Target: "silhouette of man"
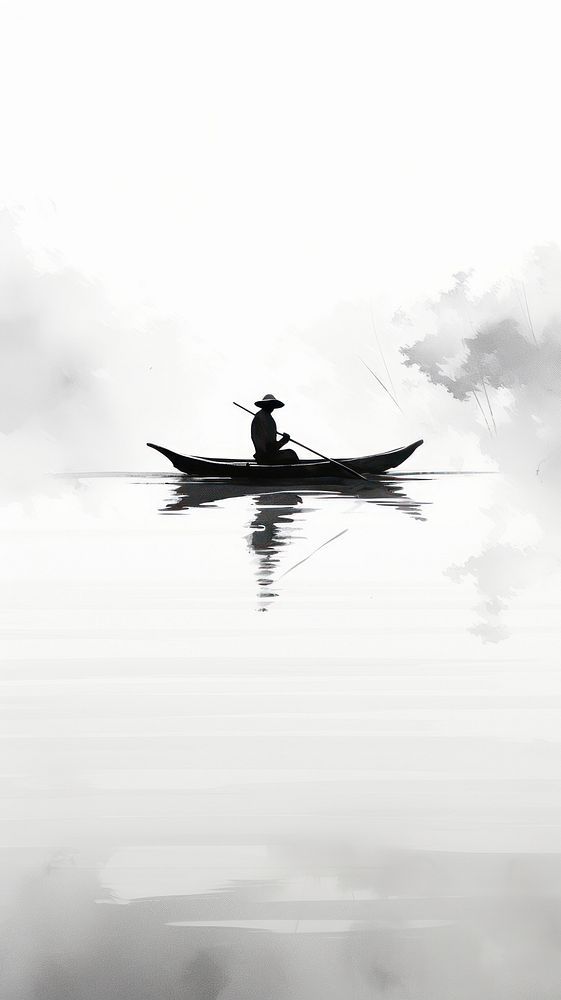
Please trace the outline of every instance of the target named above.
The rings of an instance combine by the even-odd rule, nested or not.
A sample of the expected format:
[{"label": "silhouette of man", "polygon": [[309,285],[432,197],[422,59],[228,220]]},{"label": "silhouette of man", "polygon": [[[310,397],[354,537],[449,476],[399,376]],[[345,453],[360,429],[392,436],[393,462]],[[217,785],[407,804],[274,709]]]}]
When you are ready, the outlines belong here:
[{"label": "silhouette of man", "polygon": [[290,440],[289,434],[284,434],[277,441],[277,429],[275,421],[272,415],[273,410],[284,406],[284,403],[277,399],[271,394],[266,394],[262,400],[256,401],[255,404],[260,410],[254,417],[251,427],[251,435],[255,450],[255,458],[258,463],[265,464],[292,464],[298,462],[298,457],[292,449],[281,450]]}]

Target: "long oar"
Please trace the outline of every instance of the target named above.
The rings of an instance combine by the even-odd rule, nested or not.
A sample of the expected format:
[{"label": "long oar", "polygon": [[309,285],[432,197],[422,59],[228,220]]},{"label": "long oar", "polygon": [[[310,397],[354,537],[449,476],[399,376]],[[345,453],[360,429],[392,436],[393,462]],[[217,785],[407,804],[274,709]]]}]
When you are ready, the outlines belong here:
[{"label": "long oar", "polygon": [[[332,459],[327,456],[292,438],[291,439],[294,444],[301,447],[322,459],[330,463],[343,469],[348,473],[361,479],[368,482],[368,478],[349,466],[339,461]],[[255,417],[256,413],[234,401],[233,405],[234,405],[249,414]],[[283,435],[279,432],[277,432],[279,437]]]}]

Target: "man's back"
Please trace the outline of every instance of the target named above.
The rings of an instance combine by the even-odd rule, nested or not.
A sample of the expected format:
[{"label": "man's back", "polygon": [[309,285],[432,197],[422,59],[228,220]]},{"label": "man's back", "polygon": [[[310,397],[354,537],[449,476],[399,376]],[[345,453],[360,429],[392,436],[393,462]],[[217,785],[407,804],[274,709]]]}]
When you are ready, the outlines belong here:
[{"label": "man's back", "polygon": [[251,426],[251,435],[255,451],[257,457],[265,456],[272,454],[276,451],[277,430],[275,421],[271,414],[264,409],[260,409],[253,419]]}]

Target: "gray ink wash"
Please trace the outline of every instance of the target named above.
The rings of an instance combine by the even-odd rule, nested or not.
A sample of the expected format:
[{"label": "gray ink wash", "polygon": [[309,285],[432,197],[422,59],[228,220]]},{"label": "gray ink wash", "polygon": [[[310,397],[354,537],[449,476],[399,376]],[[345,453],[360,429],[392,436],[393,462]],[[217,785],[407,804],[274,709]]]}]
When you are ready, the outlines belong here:
[{"label": "gray ink wash", "polygon": [[[442,388],[465,407],[477,405],[484,421],[480,435],[480,448],[492,458],[503,475],[503,493],[490,514],[492,523],[489,539],[480,555],[474,554],[461,566],[450,568],[453,579],[468,575],[476,580],[482,597],[476,632],[489,641],[499,641],[508,631],[501,617],[509,599],[521,591],[530,580],[558,573],[561,563],[561,533],[557,511],[561,471],[561,251],[555,245],[536,248],[521,279],[510,278],[483,294],[472,293],[469,274],[458,274],[451,289],[418,311],[417,317],[433,327],[423,338],[401,348],[406,365],[420,371],[432,385]],[[518,537],[500,538],[510,518],[513,525],[518,521],[533,521],[533,545],[524,541],[524,528]]]},{"label": "gray ink wash", "polygon": [[[498,999],[550,996],[560,974],[558,889],[561,885],[558,733],[561,695],[556,666],[559,620],[554,578],[545,599],[531,579],[501,612],[506,625],[502,642],[488,644],[470,630],[481,611],[468,560],[486,544],[490,511],[504,495],[501,476],[410,474],[384,480],[385,488],[303,491],[296,495],[187,483],[179,476],[65,478],[54,501],[13,533],[6,556],[18,561],[18,584],[3,582],[3,807],[5,838],[1,944],[2,992],[12,1000],[183,997],[237,1000],[253,995],[288,1000],[300,996],[346,1000],[351,983],[354,996],[445,1000],[479,994]],[[503,585],[489,572],[484,583],[490,595]],[[450,580],[449,561],[470,570]]]},{"label": "gray ink wash", "polygon": [[[465,274],[438,301],[405,309],[376,328],[403,414],[360,365],[361,393],[347,389],[344,408],[371,444],[390,446],[422,435],[428,442],[401,471],[371,483],[283,489],[187,480],[174,472],[70,474],[19,483],[21,502],[1,505],[1,804],[0,994],[8,1000],[248,1000],[380,998],[427,1000],[551,1000],[561,979],[560,754],[558,443],[558,253],[552,247],[536,254],[523,281],[476,296]],[[58,472],[96,458],[83,439],[112,420],[116,398],[111,383],[125,379],[117,355],[135,336],[93,287],[73,273],[38,273],[8,225],[5,259],[14,263],[2,314],[2,349],[15,383],[30,369],[35,392],[21,398],[8,386],[2,413],[7,447]],[[307,349],[326,359],[318,392],[331,400],[341,322],[352,317],[355,352],[377,365],[367,304],[338,310],[323,330],[309,331]],[[126,407],[117,410],[115,460],[129,432],[125,410],[148,398],[152,333],[145,330],[131,368]],[[430,472],[430,439],[453,428],[450,447],[488,460],[485,474]],[[55,448],[45,459],[34,429],[44,420]],[[71,336],[81,309],[92,336]],[[109,381],[98,376],[104,357],[111,360]],[[145,424],[157,419],[146,401]],[[113,355],[107,331],[120,342]]]},{"label": "gray ink wash", "polygon": [[3,476],[0,482],[0,499],[57,491],[46,475],[57,472],[128,467],[132,448],[141,455],[148,432],[156,433],[163,414],[162,396],[165,390],[167,415],[173,412],[178,423],[195,420],[196,402],[186,388],[186,377],[195,380],[200,376],[201,347],[177,319],[155,314],[148,304],[141,308],[113,302],[96,281],[68,266],[54,254],[38,261],[21,241],[16,216],[4,209],[0,214],[0,427]]}]

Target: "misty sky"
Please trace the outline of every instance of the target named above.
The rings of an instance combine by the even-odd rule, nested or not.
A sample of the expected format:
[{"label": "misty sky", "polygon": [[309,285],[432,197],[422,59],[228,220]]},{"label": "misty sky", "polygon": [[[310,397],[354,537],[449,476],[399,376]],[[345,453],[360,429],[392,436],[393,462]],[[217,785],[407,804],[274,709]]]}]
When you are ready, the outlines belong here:
[{"label": "misty sky", "polygon": [[[37,268],[70,268],[105,300],[107,344],[95,324],[88,332],[81,303],[78,334],[89,376],[112,381],[111,405],[88,410],[75,427],[101,420],[106,449],[85,449],[94,465],[145,461],[136,433],[197,451],[217,446],[240,450],[248,429],[229,410],[234,393],[247,402],[268,391],[290,398],[289,432],[344,451],[382,449],[419,436],[417,415],[403,423],[376,391],[354,355],[373,342],[367,303],[374,301],[380,336],[395,366],[400,362],[384,322],[395,308],[449,287],[457,270],[473,268],[480,287],[521,269],[533,246],[561,240],[560,153],[556,125],[559,75],[554,4],[476,4],[268,3],[22,3],[2,7],[1,91],[3,95],[0,201],[13,212],[18,233]],[[141,411],[151,416],[139,428],[133,417]],[[120,442],[117,451],[106,428],[113,426]],[[465,439],[456,449],[457,457],[471,450]],[[454,445],[433,460],[450,461]],[[73,307],[64,311],[71,338]]]}]

